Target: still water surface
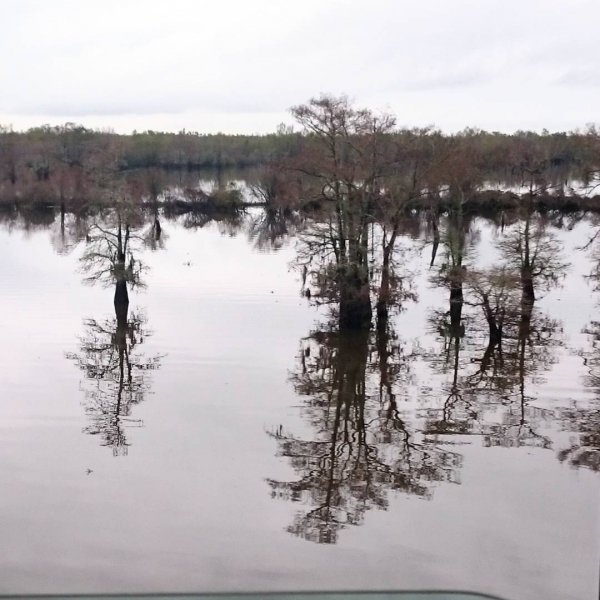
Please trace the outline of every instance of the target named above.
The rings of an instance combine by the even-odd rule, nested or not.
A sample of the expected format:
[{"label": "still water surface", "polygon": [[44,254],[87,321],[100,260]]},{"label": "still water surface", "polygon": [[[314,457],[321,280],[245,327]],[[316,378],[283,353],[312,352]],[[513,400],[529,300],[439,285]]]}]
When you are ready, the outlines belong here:
[{"label": "still water surface", "polygon": [[[82,261],[94,241],[74,234],[71,244],[61,237],[59,219],[37,228],[21,221],[0,227],[1,316],[0,405],[0,591],[5,593],[351,589],[468,589],[516,599],[596,599],[600,553],[599,404],[600,329],[596,323],[600,296],[588,276],[594,267],[593,253],[579,249],[597,230],[586,218],[568,227],[549,226],[559,245],[565,273],[537,295],[527,337],[503,340],[504,354],[489,349],[483,312],[474,294],[465,293],[461,331],[447,328],[448,291],[435,277],[446,259],[441,248],[431,268],[431,244],[419,227],[401,236],[396,262],[405,291],[386,331],[342,336],[332,324],[330,306],[318,306],[302,294],[302,240],[290,237],[274,251],[249,234],[253,211],[234,226],[213,222],[189,229],[183,219],[164,221],[161,244],[138,243],[127,316],[115,315],[112,287],[85,283],[91,272]],[[501,238],[510,234],[480,217],[469,224],[469,269],[484,269],[499,263]],[[67,214],[67,230],[77,229]]]}]

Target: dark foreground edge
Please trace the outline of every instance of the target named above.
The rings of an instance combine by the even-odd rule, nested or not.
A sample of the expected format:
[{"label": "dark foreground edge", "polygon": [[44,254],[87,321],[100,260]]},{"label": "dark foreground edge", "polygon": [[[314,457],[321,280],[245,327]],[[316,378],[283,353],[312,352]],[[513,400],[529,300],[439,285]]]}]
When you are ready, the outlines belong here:
[{"label": "dark foreground edge", "polygon": [[85,600],[219,600],[259,600],[263,598],[270,600],[411,600],[503,600],[499,597],[481,593],[449,591],[380,591],[372,592],[346,591],[324,592],[312,591],[310,592],[264,592],[242,593],[181,593],[173,594],[163,593],[141,594],[82,594],[14,595],[0,594],[0,600],[56,600],[81,598]]}]

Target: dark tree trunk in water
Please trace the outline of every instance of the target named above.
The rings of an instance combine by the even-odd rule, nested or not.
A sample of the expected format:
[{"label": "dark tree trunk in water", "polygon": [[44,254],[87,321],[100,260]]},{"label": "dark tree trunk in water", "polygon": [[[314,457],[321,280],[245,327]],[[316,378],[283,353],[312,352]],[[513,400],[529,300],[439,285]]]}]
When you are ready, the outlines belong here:
[{"label": "dark tree trunk in water", "polygon": [[60,223],[61,239],[63,244],[64,244],[65,234],[65,207],[64,203],[61,203],[61,213],[60,211],[61,219]]},{"label": "dark tree trunk in water", "polygon": [[433,267],[437,253],[437,252],[439,245],[439,238],[435,239],[432,246],[432,252],[431,256],[430,267]]},{"label": "dark tree trunk in water", "polygon": [[521,305],[521,312],[519,326],[519,340],[525,340],[529,336],[531,329],[531,320],[534,302],[525,294],[525,290],[523,290]]},{"label": "dark tree trunk in water", "polygon": [[157,201],[155,196],[154,213],[154,218],[153,231],[155,240],[158,241],[160,240],[162,229],[159,219],[159,210]]},{"label": "dark tree trunk in water", "polygon": [[[372,309],[370,297],[370,286],[368,262],[368,223],[366,219],[356,234],[349,237],[348,242],[348,258],[339,273],[340,297],[340,311],[339,315],[340,329],[345,330],[355,330],[370,329],[372,314]],[[348,215],[349,230],[355,231],[353,224],[353,215]]]},{"label": "dark tree trunk in water", "polygon": [[377,330],[379,332],[386,332],[389,319],[390,285],[390,262],[391,248],[385,246],[383,253],[382,269],[380,290],[376,306]]},{"label": "dark tree trunk in water", "polygon": [[125,268],[126,250],[129,234],[129,225],[126,226],[126,232],[125,241],[123,241],[121,220],[119,215],[119,221],[117,235],[117,263],[115,267],[116,281],[114,299],[114,304],[118,327],[126,327],[129,301],[127,286],[127,282],[125,276]]},{"label": "dark tree trunk in water", "polygon": [[463,303],[462,273],[457,274],[452,277],[450,283],[450,322],[453,335],[460,335]]},{"label": "dark tree trunk in water", "polygon": [[527,269],[524,269],[521,274],[522,294],[522,302],[526,304],[533,304],[535,301],[535,294],[533,281],[533,277]]},{"label": "dark tree trunk in water", "polygon": [[343,290],[340,301],[339,322],[341,330],[347,331],[369,329],[371,324],[372,310],[368,291],[366,294],[360,290]]},{"label": "dark tree trunk in water", "polygon": [[[461,321],[462,319],[463,297],[463,285],[465,274],[465,269],[463,265],[464,250],[465,244],[465,232],[467,227],[463,220],[462,207],[462,202],[459,202],[450,213],[449,218],[449,226],[447,235],[449,248],[450,268],[448,274],[448,280],[450,288],[450,320],[452,335],[461,337],[464,332]],[[454,198],[463,198],[465,192],[461,189],[456,189],[453,193]]]},{"label": "dark tree trunk in water", "polygon": [[483,298],[482,298],[484,314],[489,328],[489,345],[493,347],[501,342],[504,317],[504,309],[500,309],[497,313],[493,311],[489,301],[489,298],[487,294],[483,294]]},{"label": "dark tree trunk in water", "polygon": [[451,320],[453,324],[458,324],[461,318],[463,301],[463,294],[462,285],[458,284],[460,285],[451,288],[450,293],[450,310]]},{"label": "dark tree trunk in water", "polygon": [[484,310],[489,329],[489,338],[488,343],[480,364],[480,372],[485,373],[489,366],[496,348],[501,349],[503,325],[503,319],[502,317],[497,321],[495,316],[492,311],[487,297],[484,297]]},{"label": "dark tree trunk in water", "polygon": [[128,297],[127,282],[123,279],[119,279],[116,283],[115,287],[114,304],[118,328],[126,326],[127,322],[129,301]]},{"label": "dark tree trunk in water", "polygon": [[371,324],[372,312],[370,297],[370,293],[367,275],[361,276],[360,269],[354,266],[341,282],[340,296],[339,323],[341,330],[354,330],[369,329]]},{"label": "dark tree trunk in water", "polygon": [[502,327],[497,325],[493,319],[488,319],[489,333],[489,344],[494,346],[500,343],[502,339]]},{"label": "dark tree trunk in water", "polygon": [[496,345],[501,343],[502,339],[502,328],[497,326],[494,324],[490,326],[490,343]]},{"label": "dark tree trunk in water", "polygon": [[528,209],[523,236],[522,262],[520,272],[521,277],[522,299],[522,304],[527,304],[532,305],[535,301],[535,296],[533,278],[533,262],[530,245],[530,221],[533,202],[532,189],[530,186],[530,196]]},{"label": "dark tree trunk in water", "polygon": [[376,343],[377,353],[379,357],[379,371],[380,375],[379,394],[379,399],[382,404],[388,402],[386,414],[388,419],[396,419],[397,404],[393,390],[394,377],[390,373],[390,369],[389,360],[392,354],[389,346],[390,336],[388,326],[388,310],[386,305],[385,316],[380,317],[378,312]]},{"label": "dark tree trunk in water", "polygon": [[438,222],[438,217],[437,215],[432,219],[433,235],[433,241],[432,252],[431,256],[430,267],[433,267],[440,242],[440,236]]},{"label": "dark tree trunk in water", "polygon": [[389,321],[389,310],[387,302],[384,302],[380,299],[377,304],[376,311],[376,317],[377,321],[376,326],[378,332],[384,332],[387,330]]}]

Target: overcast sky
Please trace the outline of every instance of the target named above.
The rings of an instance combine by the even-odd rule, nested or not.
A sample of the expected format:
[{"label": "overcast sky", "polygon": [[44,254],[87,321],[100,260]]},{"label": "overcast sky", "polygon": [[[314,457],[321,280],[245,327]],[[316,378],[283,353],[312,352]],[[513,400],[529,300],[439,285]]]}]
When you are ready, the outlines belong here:
[{"label": "overcast sky", "polygon": [[433,124],[449,131],[475,126],[493,130],[537,129],[564,130],[600,122],[600,51],[598,47],[600,0],[214,0],[208,1],[48,0],[42,1],[0,0],[3,22],[0,40],[0,122],[19,129],[41,124],[74,121],[92,127],[109,127],[122,132],[148,129],[214,131],[249,133],[273,131],[280,122],[292,123],[288,108],[322,92],[346,93],[361,106],[393,112],[401,125],[418,126]]}]

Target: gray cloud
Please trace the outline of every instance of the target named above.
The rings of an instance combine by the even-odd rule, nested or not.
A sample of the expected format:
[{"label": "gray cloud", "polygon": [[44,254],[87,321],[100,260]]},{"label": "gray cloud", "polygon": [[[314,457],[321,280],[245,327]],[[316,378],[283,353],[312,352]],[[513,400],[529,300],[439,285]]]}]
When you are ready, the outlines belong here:
[{"label": "gray cloud", "polygon": [[556,79],[556,83],[567,86],[600,87],[600,66],[594,68],[591,67],[574,69],[568,71]]},{"label": "gray cloud", "polygon": [[[546,0],[543,5],[534,0],[453,0],[424,0],[417,2],[389,0],[304,0],[302,5],[264,0],[222,0],[217,3],[200,3],[189,0],[145,1],[142,7],[132,0],[25,2],[6,1],[3,5],[8,23],[0,40],[0,51],[5,58],[0,65],[0,110],[1,118],[34,124],[45,117],[72,119],[91,117],[104,123],[110,117],[121,124],[145,116],[149,127],[157,128],[159,123],[179,123],[198,115],[215,114],[214,127],[226,129],[255,113],[257,124],[266,122],[260,115],[281,114],[291,106],[323,91],[346,92],[359,102],[391,109],[412,124],[437,123],[445,127],[487,124],[491,128],[535,127],[541,118],[548,128],[565,128],[579,115],[583,122],[600,120],[599,76],[595,64],[595,24],[600,16],[600,5],[594,0]],[[563,110],[570,102],[578,111]]]},{"label": "gray cloud", "polygon": [[440,73],[434,73],[411,80],[406,80],[398,81],[397,86],[397,90],[416,91],[429,91],[442,90],[450,88],[463,87],[478,85],[491,81],[491,77],[480,71],[474,70],[473,71]]}]

